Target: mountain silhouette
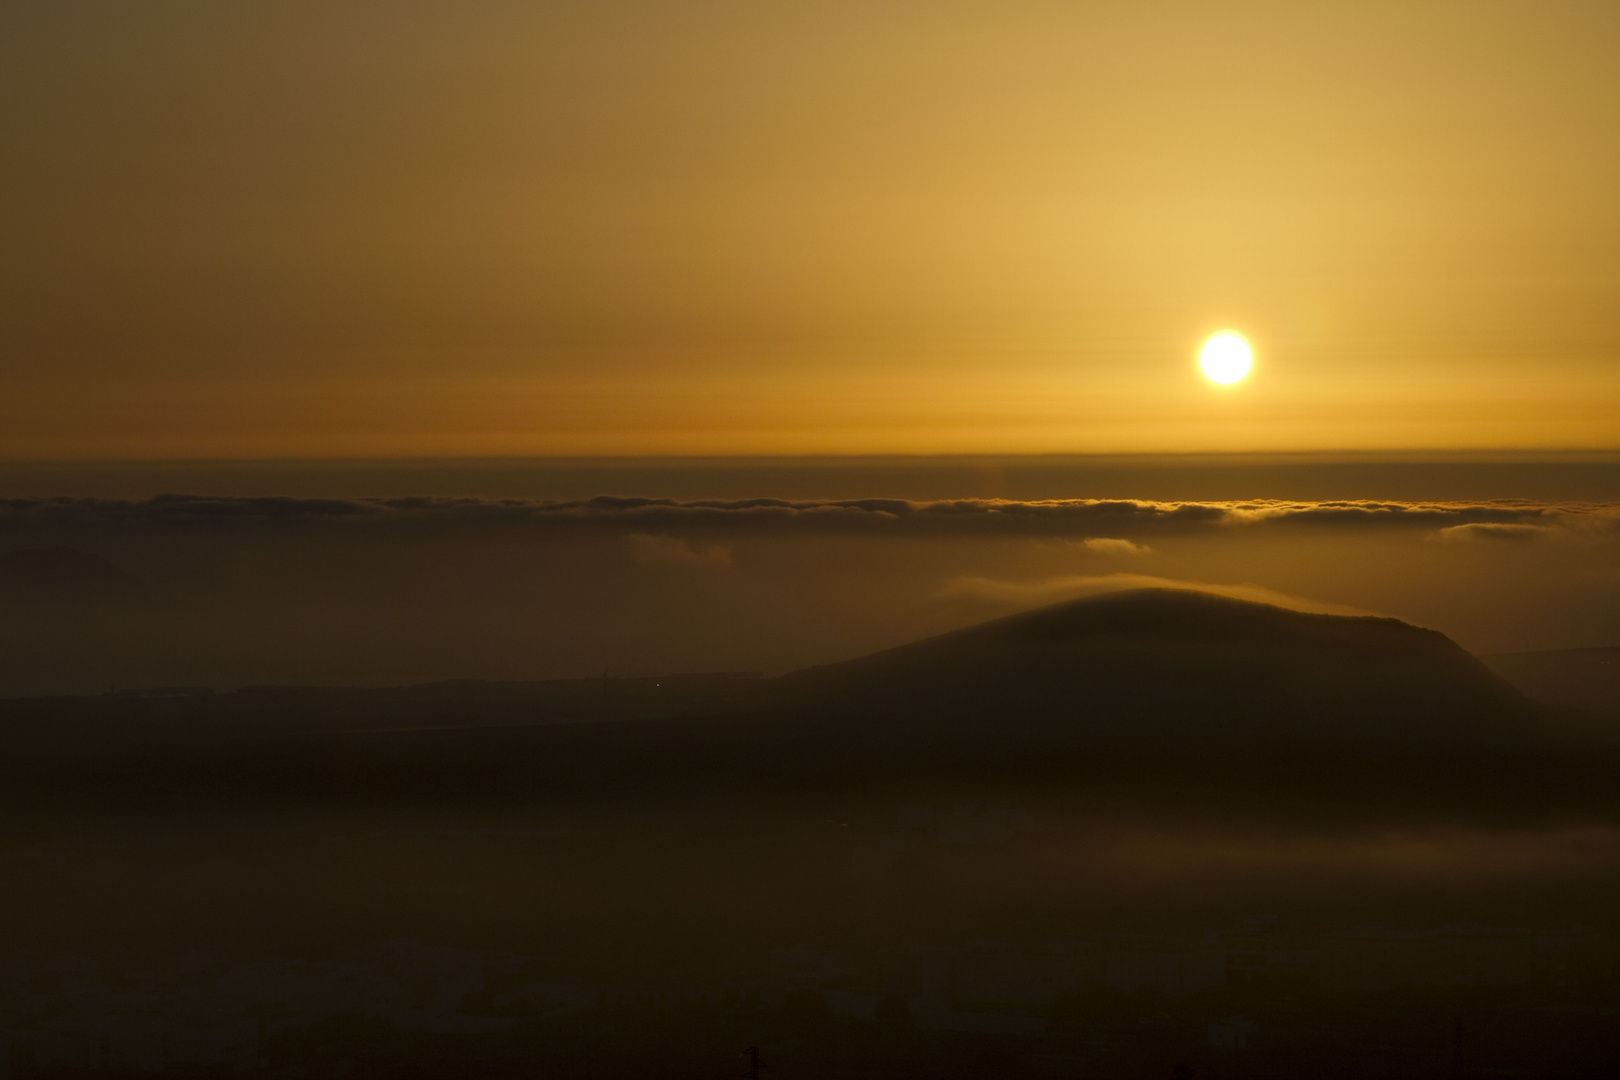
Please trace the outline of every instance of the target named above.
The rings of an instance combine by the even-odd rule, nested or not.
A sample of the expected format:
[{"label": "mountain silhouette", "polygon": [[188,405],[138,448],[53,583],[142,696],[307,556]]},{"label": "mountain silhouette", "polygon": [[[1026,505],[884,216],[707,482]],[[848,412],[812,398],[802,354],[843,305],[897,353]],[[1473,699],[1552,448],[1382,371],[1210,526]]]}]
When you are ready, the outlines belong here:
[{"label": "mountain silhouette", "polygon": [[1357,752],[1453,747],[1464,749],[1536,736],[1546,730],[1533,705],[1445,635],[1389,618],[1312,614],[1190,590],[1146,589],[1109,593],[1038,609],[838,664],[809,669],[776,680],[777,699],[790,708],[829,716],[854,717],[881,728],[956,743],[1043,745],[1055,751],[1107,746],[1182,751],[1315,746]]},{"label": "mountain silhouette", "polygon": [[1257,805],[1336,814],[1467,813],[1500,819],[1545,812],[1620,815],[1612,723],[1532,703],[1444,635],[1387,618],[1311,614],[1192,591],[1144,590],[1108,594],[1043,608],[848,661],[761,680],[730,675],[518,684],[115,696],[0,702],[0,790],[144,801],[194,798],[433,804],[667,805],[690,802],[741,809],[806,797],[866,801],[996,790],[1202,813]]}]

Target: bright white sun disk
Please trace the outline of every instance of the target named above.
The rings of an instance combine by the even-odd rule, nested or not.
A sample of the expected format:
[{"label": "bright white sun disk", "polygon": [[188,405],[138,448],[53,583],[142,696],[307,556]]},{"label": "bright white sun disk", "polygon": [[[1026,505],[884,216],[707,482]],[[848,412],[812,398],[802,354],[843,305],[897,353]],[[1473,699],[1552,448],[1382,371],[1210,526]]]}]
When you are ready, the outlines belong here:
[{"label": "bright white sun disk", "polygon": [[1203,346],[1200,353],[1200,367],[1206,376],[1217,383],[1230,384],[1242,379],[1249,371],[1252,361],[1252,353],[1247,341],[1235,331],[1222,331],[1212,336]]}]

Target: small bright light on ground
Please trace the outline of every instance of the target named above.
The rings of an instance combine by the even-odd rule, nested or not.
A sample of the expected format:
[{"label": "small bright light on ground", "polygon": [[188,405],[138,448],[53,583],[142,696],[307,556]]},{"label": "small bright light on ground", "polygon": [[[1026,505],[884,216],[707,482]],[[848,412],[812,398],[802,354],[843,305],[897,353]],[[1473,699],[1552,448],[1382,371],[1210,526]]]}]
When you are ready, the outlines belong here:
[{"label": "small bright light on ground", "polygon": [[1206,376],[1217,383],[1230,384],[1242,379],[1250,369],[1252,361],[1252,353],[1247,341],[1235,331],[1222,331],[1209,338],[1202,348],[1200,354],[1200,367]]}]

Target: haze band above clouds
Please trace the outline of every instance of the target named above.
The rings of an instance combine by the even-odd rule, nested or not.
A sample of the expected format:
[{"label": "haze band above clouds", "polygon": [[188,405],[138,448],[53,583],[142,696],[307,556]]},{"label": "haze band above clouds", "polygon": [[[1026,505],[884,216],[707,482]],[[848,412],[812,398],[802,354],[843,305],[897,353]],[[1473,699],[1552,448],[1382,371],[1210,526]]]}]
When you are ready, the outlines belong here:
[{"label": "haze band above clouds", "polygon": [[1620,504],[1534,504],[1521,501],[1465,504],[1376,501],[1326,501],[1166,502],[1086,499],[1027,501],[976,499],[913,501],[898,499],[810,500],[682,500],[607,496],[571,501],[428,498],[330,499],[164,495],[138,500],[60,497],[0,500],[0,534],[43,531],[178,529],[187,531],[271,528],[367,528],[425,532],[481,530],[721,533],[835,533],[917,535],[1075,537],[1164,535],[1221,529],[1334,528],[1423,530],[1450,541],[1527,540],[1550,534],[1620,535]]}]

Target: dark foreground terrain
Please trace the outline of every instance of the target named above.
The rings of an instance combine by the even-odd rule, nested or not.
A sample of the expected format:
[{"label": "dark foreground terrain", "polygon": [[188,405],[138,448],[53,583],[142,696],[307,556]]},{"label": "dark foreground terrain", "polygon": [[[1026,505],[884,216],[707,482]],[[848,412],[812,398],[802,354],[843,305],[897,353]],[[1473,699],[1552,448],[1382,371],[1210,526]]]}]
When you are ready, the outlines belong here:
[{"label": "dark foreground terrain", "polygon": [[393,690],[262,688],[223,694],[186,688],[0,705],[3,795],[0,991],[9,1076],[736,1076],[758,1045],[773,1077],[1172,1076],[1541,1076],[1611,1075],[1619,1060],[1620,761],[1604,716],[1534,700],[1440,635],[1391,620],[1310,615],[1187,592],[1143,591],[1077,601],[778,680],[731,674],[526,684],[449,684]]}]

